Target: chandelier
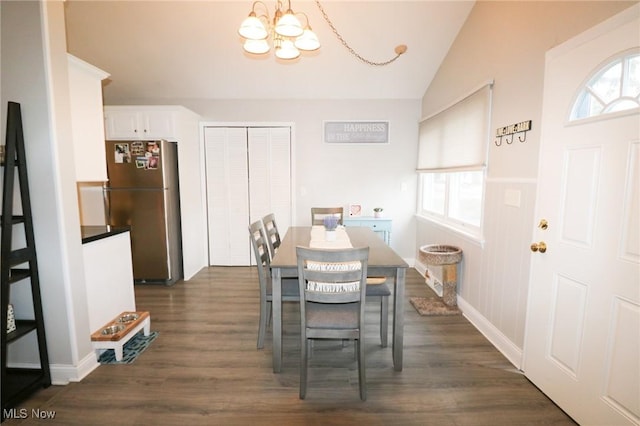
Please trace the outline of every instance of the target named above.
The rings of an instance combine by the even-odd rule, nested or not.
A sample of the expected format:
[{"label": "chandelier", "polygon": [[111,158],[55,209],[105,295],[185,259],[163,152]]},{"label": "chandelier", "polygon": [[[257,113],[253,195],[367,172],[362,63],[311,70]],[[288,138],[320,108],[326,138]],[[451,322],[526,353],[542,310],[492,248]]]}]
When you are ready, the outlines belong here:
[{"label": "chandelier", "polygon": [[[249,53],[259,55],[268,53],[271,49],[268,39],[271,37],[276,57],[286,60],[290,60],[298,58],[302,51],[310,51],[317,50],[320,46],[319,39],[310,27],[307,15],[302,12],[295,13],[291,8],[291,0],[288,0],[288,8],[284,11],[284,0],[277,0],[273,19],[269,18],[269,10],[263,1],[254,1],[248,17],[242,22],[238,32],[244,39],[243,49]],[[383,66],[391,64],[407,51],[407,46],[403,44],[397,46],[394,50],[395,56],[388,60],[377,62],[365,58],[355,51],[343,38],[329,18],[319,0],[314,0],[323,17],[337,38],[348,51],[359,60],[371,66]],[[256,15],[256,5],[261,5],[264,10],[264,14]],[[306,23],[304,27],[296,15],[304,16]]]},{"label": "chandelier", "polygon": [[[278,0],[274,14],[273,19],[270,18],[267,6],[261,1],[254,1],[250,15],[241,23],[238,33],[245,39],[243,47],[246,52],[259,55],[269,52],[271,48],[267,39],[271,37],[276,57],[286,60],[296,59],[300,55],[300,51],[311,51],[316,50],[321,46],[318,38],[311,28],[309,24],[307,15],[301,12],[295,13],[291,8],[290,0],[288,2],[288,8],[284,10],[282,1]],[[264,14],[256,15],[256,5],[261,5],[264,9]],[[302,25],[296,14],[305,17],[306,25]]]}]

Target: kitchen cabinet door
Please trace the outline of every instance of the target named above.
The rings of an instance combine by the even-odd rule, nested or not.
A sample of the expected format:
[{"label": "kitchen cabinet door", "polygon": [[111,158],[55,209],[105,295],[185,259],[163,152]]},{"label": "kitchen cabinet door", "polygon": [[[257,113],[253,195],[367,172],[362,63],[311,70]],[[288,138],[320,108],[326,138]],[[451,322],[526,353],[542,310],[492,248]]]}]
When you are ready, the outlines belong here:
[{"label": "kitchen cabinet door", "polygon": [[134,111],[128,111],[111,111],[105,112],[105,121],[106,137],[108,140],[129,139],[138,139],[138,113]]},{"label": "kitchen cabinet door", "polygon": [[146,111],[139,114],[139,119],[142,123],[144,129],[143,133],[145,138],[157,139],[176,140],[175,125],[175,120],[174,113],[170,111]]},{"label": "kitchen cabinet door", "polygon": [[107,107],[105,110],[105,124],[107,140],[146,140],[163,139],[176,141],[175,126],[175,120],[174,113],[169,110],[136,110],[123,107]]}]

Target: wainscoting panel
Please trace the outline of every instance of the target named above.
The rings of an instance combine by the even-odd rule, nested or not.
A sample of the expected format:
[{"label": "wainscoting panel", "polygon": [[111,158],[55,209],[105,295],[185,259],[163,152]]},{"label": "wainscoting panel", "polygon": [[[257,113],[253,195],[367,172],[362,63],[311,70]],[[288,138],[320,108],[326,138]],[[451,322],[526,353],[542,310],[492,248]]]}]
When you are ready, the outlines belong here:
[{"label": "wainscoting panel", "polygon": [[[427,244],[450,244],[463,248],[463,260],[459,267],[458,295],[475,311],[473,317],[467,317],[472,321],[480,315],[484,319],[473,323],[503,353],[516,353],[523,348],[530,266],[532,235],[539,218],[533,218],[536,186],[534,180],[512,180],[495,179],[488,180],[485,198],[483,241],[477,241],[440,225],[424,219],[417,219],[417,239],[416,258],[420,246]],[[520,367],[521,361],[510,358],[516,367]],[[500,335],[500,339],[492,340],[490,335]],[[483,330],[487,324],[491,324],[491,330]],[[417,269],[422,272],[421,265],[416,265]]]},{"label": "wainscoting panel", "polygon": [[484,223],[485,246],[483,252],[480,293],[475,295],[479,309],[500,330],[519,347],[523,348],[529,278],[532,236],[535,224],[540,218],[533,218],[535,202],[535,184],[527,181],[500,181],[487,181]]}]

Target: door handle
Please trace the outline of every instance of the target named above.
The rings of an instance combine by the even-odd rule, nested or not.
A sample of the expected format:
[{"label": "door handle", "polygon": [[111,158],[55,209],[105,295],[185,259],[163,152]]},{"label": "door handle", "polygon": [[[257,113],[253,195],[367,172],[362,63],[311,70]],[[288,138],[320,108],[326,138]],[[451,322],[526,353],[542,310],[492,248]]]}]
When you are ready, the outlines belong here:
[{"label": "door handle", "polygon": [[545,253],[547,249],[546,243],[543,241],[538,242],[540,243],[535,243],[531,244],[530,248],[532,252],[536,252]]}]

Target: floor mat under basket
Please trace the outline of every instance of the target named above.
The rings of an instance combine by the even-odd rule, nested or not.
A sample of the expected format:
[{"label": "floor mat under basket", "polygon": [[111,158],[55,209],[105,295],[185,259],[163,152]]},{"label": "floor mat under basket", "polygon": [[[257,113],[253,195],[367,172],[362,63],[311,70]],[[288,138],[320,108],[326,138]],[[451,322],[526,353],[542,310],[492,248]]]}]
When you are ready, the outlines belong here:
[{"label": "floor mat under basket", "polygon": [[427,316],[456,315],[461,313],[457,307],[451,307],[444,304],[441,300],[432,298],[410,297],[410,302],[421,316]]}]

